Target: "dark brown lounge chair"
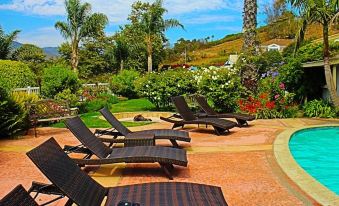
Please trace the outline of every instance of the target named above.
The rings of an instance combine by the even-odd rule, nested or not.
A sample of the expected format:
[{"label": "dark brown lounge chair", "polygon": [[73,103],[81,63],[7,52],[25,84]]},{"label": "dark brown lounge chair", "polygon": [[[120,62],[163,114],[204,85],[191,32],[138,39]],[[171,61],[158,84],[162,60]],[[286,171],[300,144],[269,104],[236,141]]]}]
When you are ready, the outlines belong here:
[{"label": "dark brown lounge chair", "polygon": [[17,185],[13,190],[0,200],[0,206],[38,206],[38,205],[35,201],[30,195],[23,187],[22,185]]},{"label": "dark brown lounge chair", "polygon": [[209,117],[218,118],[235,118],[238,123],[238,126],[248,125],[248,121],[253,121],[255,118],[255,116],[246,114],[230,113],[223,113],[221,114],[214,111],[213,108],[211,108],[207,101],[205,97],[201,96],[193,96],[200,107],[205,113],[197,113],[198,117],[203,118]]},{"label": "dark brown lounge chair", "polygon": [[[175,165],[187,167],[188,162],[186,152],[185,150],[170,147],[150,146],[139,146],[131,147],[115,148],[111,148],[106,145],[95,136],[87,127],[78,116],[71,119],[66,120],[65,123],[67,127],[75,136],[82,144],[85,148],[89,150],[99,158],[97,159],[77,159],[76,162],[80,165],[97,165],[117,163],[159,163],[162,168],[169,179],[173,179],[173,178],[170,172],[175,167],[172,165]],[[154,134],[149,137],[154,138]]]},{"label": "dark brown lounge chair", "polygon": [[217,135],[221,135],[225,133],[230,131],[228,130],[237,126],[237,123],[227,120],[216,118],[199,118],[195,116],[193,112],[189,109],[188,105],[183,96],[178,96],[176,97],[172,97],[172,100],[175,106],[177,111],[182,119],[177,119],[161,117],[162,120],[173,123],[174,124],[172,128],[173,129],[179,127],[184,127],[185,124],[198,124],[209,125],[213,126],[214,129]]},{"label": "dark brown lounge chair", "polygon": [[[27,153],[28,156],[46,177],[50,180],[53,185],[64,193],[69,199],[66,205],[70,205],[74,203],[80,206],[99,206],[103,204],[109,206],[125,205],[124,202],[135,203],[135,205],[146,206],[157,205],[172,206],[226,206],[227,204],[224,198],[220,187],[191,183],[176,182],[154,183],[150,183],[122,186],[110,188],[106,188],[102,186],[94,180],[77,166],[62,150],[55,140],[52,138]],[[104,200],[105,196],[108,199]]]},{"label": "dark brown lounge chair", "polygon": [[95,134],[100,135],[111,135],[115,137],[120,136],[126,136],[124,137],[132,136],[136,137],[141,134],[153,134],[155,139],[165,139],[170,140],[170,141],[174,147],[178,148],[179,146],[177,142],[178,141],[190,142],[191,138],[189,137],[189,133],[184,131],[179,131],[167,129],[158,129],[146,130],[134,132],[131,131],[120,122],[107,108],[104,108],[100,110],[101,113],[104,117],[111,125],[113,129],[113,131],[109,129],[107,130],[96,130]]}]

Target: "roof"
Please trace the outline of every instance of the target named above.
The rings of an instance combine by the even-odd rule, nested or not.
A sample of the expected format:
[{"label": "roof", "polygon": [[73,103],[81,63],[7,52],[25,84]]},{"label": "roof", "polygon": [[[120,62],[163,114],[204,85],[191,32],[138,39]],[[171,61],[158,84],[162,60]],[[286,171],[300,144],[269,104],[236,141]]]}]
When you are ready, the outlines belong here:
[{"label": "roof", "polygon": [[[323,67],[324,65],[324,61],[322,60],[318,60],[320,61],[307,62],[302,64],[302,67],[305,68],[312,68]],[[338,65],[339,63],[339,56],[335,56],[335,57],[330,58],[330,65]]]},{"label": "roof", "polygon": [[281,46],[286,46],[290,45],[293,41],[293,39],[272,39],[268,41],[262,43],[261,46],[268,46],[274,44]]}]

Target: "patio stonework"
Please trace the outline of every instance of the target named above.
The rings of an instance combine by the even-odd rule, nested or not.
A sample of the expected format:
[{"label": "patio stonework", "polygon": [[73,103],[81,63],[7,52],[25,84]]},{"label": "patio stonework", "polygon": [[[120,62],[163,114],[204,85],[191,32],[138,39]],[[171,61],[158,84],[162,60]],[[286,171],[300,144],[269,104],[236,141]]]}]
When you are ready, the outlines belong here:
[{"label": "patio stonework", "polygon": [[[174,181],[186,181],[220,186],[228,203],[234,205],[318,205],[315,201],[306,194],[292,181],[288,178],[276,162],[273,152],[273,143],[277,135],[289,129],[314,125],[339,124],[339,120],[333,119],[328,120],[320,119],[278,119],[274,120],[258,120],[251,122],[249,127],[232,129],[230,134],[223,136],[216,136],[211,128],[188,126],[184,130],[189,131],[192,139],[191,143],[180,143],[188,152],[188,159],[189,163],[187,168],[176,167],[174,171]],[[54,137],[61,146],[66,144],[71,145],[80,144],[77,140],[67,129],[45,128],[38,128],[38,138],[34,138],[33,132],[17,140],[0,140],[0,199],[18,184],[23,184],[27,190],[32,181],[48,182],[24,153],[42,143],[50,137]],[[116,164],[90,168],[90,175],[104,186],[112,186],[151,182],[165,182],[169,181],[164,175],[157,164]],[[171,128],[170,124],[163,122],[139,127],[134,127],[130,130],[136,130],[160,128]],[[165,140],[156,142],[162,145],[171,145]]]}]

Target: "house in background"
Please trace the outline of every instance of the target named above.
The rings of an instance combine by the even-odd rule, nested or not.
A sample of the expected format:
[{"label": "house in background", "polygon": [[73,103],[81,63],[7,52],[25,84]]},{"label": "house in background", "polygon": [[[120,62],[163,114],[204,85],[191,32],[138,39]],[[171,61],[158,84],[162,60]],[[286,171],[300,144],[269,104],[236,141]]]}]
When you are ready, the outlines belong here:
[{"label": "house in background", "polygon": [[261,46],[261,50],[262,52],[271,51],[277,51],[281,52],[288,46],[292,43],[293,43],[293,40],[291,39],[273,39],[262,43]]},{"label": "house in background", "polygon": [[[319,61],[309,62],[303,64],[302,66],[304,69],[305,73],[304,73],[310,81],[310,85],[308,86],[312,87],[313,93],[314,95],[311,96],[312,100],[314,98],[321,98],[325,100],[329,100],[330,98],[328,87],[327,88],[324,72],[324,64],[323,60]],[[335,56],[330,59],[330,63],[331,67],[333,80],[337,95],[339,95],[339,56]]]}]

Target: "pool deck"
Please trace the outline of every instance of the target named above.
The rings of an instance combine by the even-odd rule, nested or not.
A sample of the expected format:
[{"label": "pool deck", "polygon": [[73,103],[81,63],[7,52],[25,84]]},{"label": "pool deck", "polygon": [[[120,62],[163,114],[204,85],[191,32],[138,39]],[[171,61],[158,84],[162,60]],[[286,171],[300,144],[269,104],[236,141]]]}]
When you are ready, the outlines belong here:
[{"label": "pool deck", "polygon": [[[249,127],[232,129],[230,134],[223,136],[215,136],[210,129],[191,127],[187,126],[185,130],[190,131],[192,143],[180,143],[188,152],[188,158],[189,164],[187,168],[176,167],[174,171],[174,181],[181,181],[215,185],[220,186],[229,205],[320,205],[313,199],[299,188],[284,172],[280,167],[274,155],[273,146],[275,140],[278,135],[288,130],[315,125],[328,125],[339,124],[339,119],[277,119],[273,120],[258,120],[251,122]],[[47,128],[38,128],[38,138],[34,138],[33,132],[17,140],[0,140],[0,199],[18,184],[23,184],[27,190],[32,181],[48,182],[30,160],[26,157],[25,153],[46,140],[50,137],[54,137],[60,145],[69,144],[74,145],[79,143],[74,136],[65,129]],[[155,182],[165,182],[169,181],[160,170],[157,164],[116,164],[94,168],[90,175],[103,186],[109,187],[136,183]],[[171,128],[170,124],[163,122],[130,129],[135,130],[154,128]],[[169,145],[168,141],[158,141],[158,144]],[[45,196],[38,199],[43,202]],[[62,201],[54,205],[61,205]]]}]

